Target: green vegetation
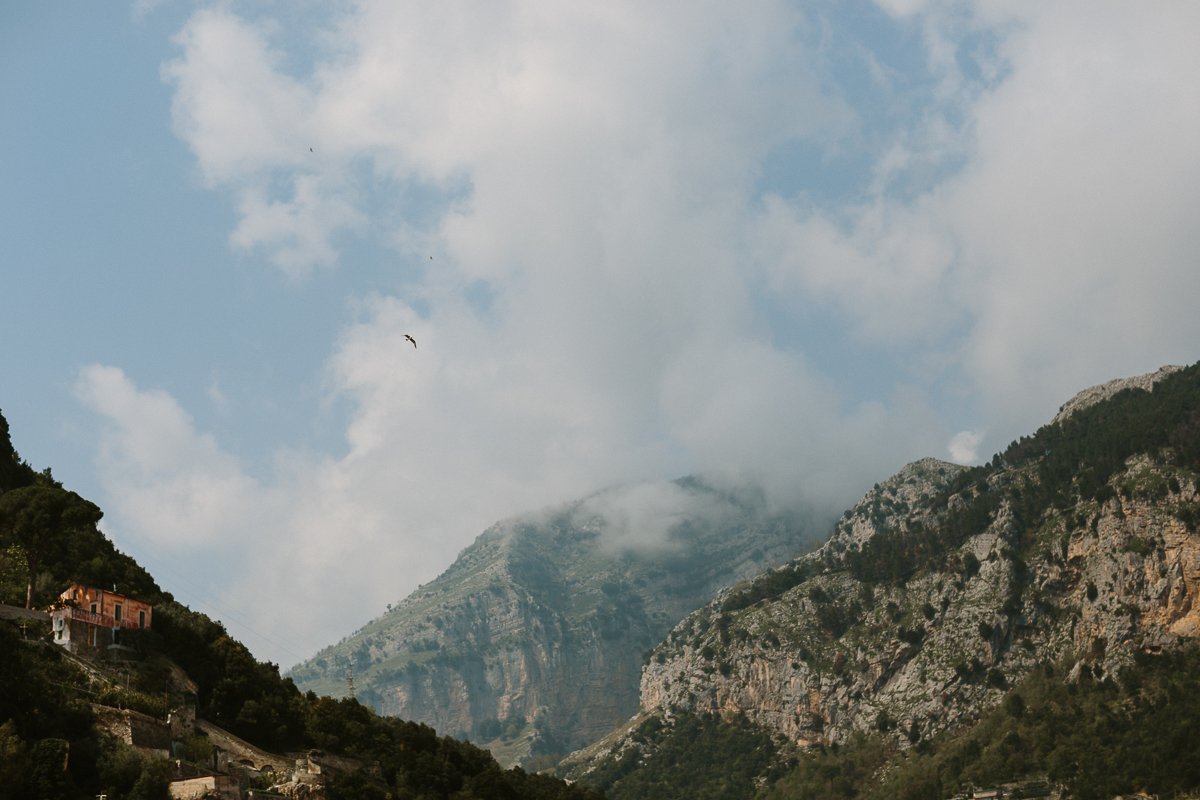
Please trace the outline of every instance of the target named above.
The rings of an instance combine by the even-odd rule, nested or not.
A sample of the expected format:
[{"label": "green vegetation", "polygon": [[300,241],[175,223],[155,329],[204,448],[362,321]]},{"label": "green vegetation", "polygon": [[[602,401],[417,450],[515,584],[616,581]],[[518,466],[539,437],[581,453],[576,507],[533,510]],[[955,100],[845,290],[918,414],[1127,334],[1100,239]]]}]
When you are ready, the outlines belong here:
[{"label": "green vegetation", "polygon": [[812,573],[808,564],[804,562],[795,562],[779,569],[771,571],[755,580],[748,588],[732,594],[724,603],[721,610],[724,614],[750,607],[764,600],[774,600],[791,589],[808,580]]},{"label": "green vegetation", "polygon": [[774,783],[768,790],[760,793],[767,800],[789,800],[801,798],[805,800],[847,800],[865,796],[864,791],[873,775],[895,755],[894,747],[879,737],[858,733],[852,742],[844,746],[820,746],[805,753],[790,773]]},{"label": "green vegetation", "polygon": [[118,592],[152,603],[169,597],[132,558],[118,552],[96,526],[102,514],[99,508],[55,481],[49,469],[39,473],[22,460],[11,446],[7,421],[0,414],[0,603],[36,608],[47,606],[74,582],[103,587],[115,586]]},{"label": "green vegetation", "polygon": [[671,725],[665,726],[659,717],[648,718],[632,735],[633,742],[651,749],[651,754],[643,758],[638,747],[630,747],[618,758],[608,758],[582,781],[614,800],[729,800],[752,797],[759,777],[774,780],[785,773],[789,765],[783,762],[783,754],[791,750],[781,748],[769,732],[739,716],[722,720],[710,715],[684,713],[676,717]]},{"label": "green vegetation", "polygon": [[152,761],[94,727],[87,690],[88,677],[64,658],[54,646],[23,639],[16,625],[0,624],[0,747],[0,799],[36,797],[48,800],[71,800],[105,794],[112,798],[134,797],[161,800],[166,798],[165,763]]},{"label": "green vegetation", "polygon": [[[1009,693],[997,709],[971,730],[897,753],[880,738],[860,737],[842,748],[822,747],[803,756],[797,767],[764,795],[771,800],[803,797],[807,800],[943,800],[969,785],[989,786],[1041,776],[1060,784],[1077,800],[1092,800],[1140,792],[1167,797],[1193,793],[1200,789],[1200,763],[1194,758],[1200,744],[1200,651],[1192,650],[1170,654],[1139,654],[1136,666],[1123,671],[1118,682],[1110,676],[1094,676],[1089,664],[1082,664],[1077,684],[1064,680],[1068,665],[1047,665]],[[891,759],[895,763],[883,782],[871,781],[879,767]]]},{"label": "green vegetation", "polygon": [[39,568],[50,547],[62,542],[67,531],[95,528],[102,515],[98,507],[78,495],[40,477],[33,485],[12,489],[0,496],[0,533],[11,547],[15,546],[24,551],[28,572],[26,608],[33,608],[35,590]]}]

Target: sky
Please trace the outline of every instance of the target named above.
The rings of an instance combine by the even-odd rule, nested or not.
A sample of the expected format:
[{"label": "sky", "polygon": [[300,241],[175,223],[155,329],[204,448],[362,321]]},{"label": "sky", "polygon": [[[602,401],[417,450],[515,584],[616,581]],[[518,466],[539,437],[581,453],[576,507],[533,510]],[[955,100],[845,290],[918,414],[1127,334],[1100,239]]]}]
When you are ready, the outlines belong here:
[{"label": "sky", "polygon": [[659,485],[688,473],[761,488],[774,506],[835,515],[905,463],[926,456],[974,464],[1049,421],[1062,403],[1089,385],[1200,359],[1200,8],[1197,4],[889,1],[712,3],[552,2],[191,2],[0,4],[0,403],[20,455],[104,508],[103,530],[181,601],[220,620],[260,658],[288,667],[348,634],[441,572],[493,521],[621,484]]}]

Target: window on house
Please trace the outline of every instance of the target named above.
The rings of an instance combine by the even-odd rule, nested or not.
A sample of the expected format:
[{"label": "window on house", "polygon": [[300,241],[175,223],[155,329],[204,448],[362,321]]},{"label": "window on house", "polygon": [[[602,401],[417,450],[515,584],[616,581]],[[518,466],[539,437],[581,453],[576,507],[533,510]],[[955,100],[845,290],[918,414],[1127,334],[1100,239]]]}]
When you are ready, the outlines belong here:
[{"label": "window on house", "polygon": [[114,619],[118,622],[120,622],[122,618],[122,605],[118,604],[114,606]]},{"label": "window on house", "polygon": [[140,609],[138,613],[139,621],[139,627],[144,629],[146,627],[145,622],[146,622],[145,617],[145,611]]},{"label": "window on house", "polygon": [[97,613],[97,604],[93,602],[90,606],[90,613],[95,614]]}]

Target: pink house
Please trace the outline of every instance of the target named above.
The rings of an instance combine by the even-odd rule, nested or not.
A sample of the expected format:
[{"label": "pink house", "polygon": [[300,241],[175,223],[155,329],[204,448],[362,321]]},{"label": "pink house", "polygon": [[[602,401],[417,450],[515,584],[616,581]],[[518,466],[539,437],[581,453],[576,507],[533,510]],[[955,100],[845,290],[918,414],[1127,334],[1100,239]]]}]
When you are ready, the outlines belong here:
[{"label": "pink house", "polygon": [[71,651],[90,656],[118,655],[120,651],[129,649],[120,645],[120,631],[124,629],[150,629],[152,608],[150,604],[111,591],[75,584],[60,595],[58,606],[52,613],[52,623],[55,643]]}]

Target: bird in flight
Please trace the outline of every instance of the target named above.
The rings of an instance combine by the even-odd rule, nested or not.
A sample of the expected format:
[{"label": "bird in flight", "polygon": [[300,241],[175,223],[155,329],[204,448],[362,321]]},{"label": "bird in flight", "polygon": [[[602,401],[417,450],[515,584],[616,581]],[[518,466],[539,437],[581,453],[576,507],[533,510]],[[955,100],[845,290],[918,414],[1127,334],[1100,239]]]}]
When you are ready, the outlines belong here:
[{"label": "bird in flight", "polygon": [[313,150],[310,146],[310,152],[313,152]]},{"label": "bird in flight", "polygon": [[413,344],[414,348],[418,347],[417,346],[415,339],[411,336],[405,333],[404,338],[409,341]]}]

